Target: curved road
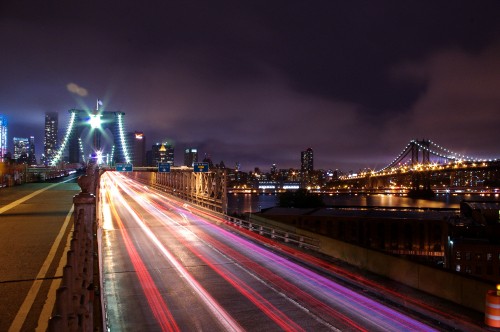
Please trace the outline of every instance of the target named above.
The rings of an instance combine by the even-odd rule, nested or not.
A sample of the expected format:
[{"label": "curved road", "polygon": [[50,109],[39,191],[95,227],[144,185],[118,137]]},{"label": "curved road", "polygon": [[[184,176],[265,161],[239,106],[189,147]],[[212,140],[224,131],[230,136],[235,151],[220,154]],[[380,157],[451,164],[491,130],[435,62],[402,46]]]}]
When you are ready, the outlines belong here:
[{"label": "curved road", "polygon": [[199,212],[195,214],[192,207],[181,204],[115,172],[106,172],[101,179],[102,238],[103,292],[108,328],[113,331],[280,331],[432,331],[434,328],[337,283],[316,269],[309,269],[289,258],[277,254],[273,248],[249,238],[238,236],[238,232],[201,217]]}]

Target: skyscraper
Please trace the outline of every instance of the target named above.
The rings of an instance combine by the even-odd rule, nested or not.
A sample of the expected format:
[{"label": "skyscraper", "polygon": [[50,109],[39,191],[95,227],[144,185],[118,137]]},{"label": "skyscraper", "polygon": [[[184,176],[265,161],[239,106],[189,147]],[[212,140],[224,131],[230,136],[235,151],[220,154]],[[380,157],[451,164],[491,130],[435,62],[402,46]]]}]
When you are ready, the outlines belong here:
[{"label": "skyscraper", "polygon": [[173,146],[165,142],[166,143],[156,143],[156,144],[152,146],[152,164],[149,166],[157,166],[158,163],[170,163],[173,167],[174,163],[174,150]]},{"label": "skyscraper", "polygon": [[31,165],[35,165],[37,164],[35,152],[35,145],[34,136],[30,136],[29,141],[28,160],[28,164]]},{"label": "skyscraper", "polygon": [[7,153],[7,120],[6,116],[0,114],[0,161],[4,162],[4,158]]},{"label": "skyscraper", "polygon": [[131,151],[133,155],[133,165],[139,167],[146,166],[146,139],[144,133],[136,131],[136,132],[132,133],[132,137],[130,143],[129,143],[131,147]]},{"label": "skyscraper", "polygon": [[197,149],[193,148],[186,148],[184,154],[184,166],[193,167],[194,163],[197,162],[198,162],[198,156]]},{"label": "skyscraper", "polygon": [[20,163],[24,163],[28,162],[29,150],[29,142],[28,138],[22,138],[14,137],[13,140],[14,146],[14,150],[13,159]]},{"label": "skyscraper", "polygon": [[301,152],[301,172],[305,175],[307,175],[311,173],[314,169],[313,164],[313,151],[310,147],[304,151]]},{"label": "skyscraper", "polygon": [[58,146],[58,112],[47,112],[45,115],[45,125],[44,148],[44,157],[42,162],[47,165],[52,161],[57,152]]}]

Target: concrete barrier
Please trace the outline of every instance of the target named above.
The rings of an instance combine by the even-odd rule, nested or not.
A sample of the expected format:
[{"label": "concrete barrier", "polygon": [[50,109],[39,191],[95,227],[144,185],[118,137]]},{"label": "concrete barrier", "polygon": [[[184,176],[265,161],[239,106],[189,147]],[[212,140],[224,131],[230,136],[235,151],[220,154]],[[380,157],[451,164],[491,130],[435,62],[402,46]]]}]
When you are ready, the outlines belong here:
[{"label": "concrete barrier", "polygon": [[307,231],[296,229],[297,234],[319,239],[319,251],[329,256],[334,257],[360,268],[391,279],[414,288],[478,311],[484,313],[485,307],[484,294],[493,287],[492,283],[461,275],[454,272],[432,267],[380,252],[357,246]]}]

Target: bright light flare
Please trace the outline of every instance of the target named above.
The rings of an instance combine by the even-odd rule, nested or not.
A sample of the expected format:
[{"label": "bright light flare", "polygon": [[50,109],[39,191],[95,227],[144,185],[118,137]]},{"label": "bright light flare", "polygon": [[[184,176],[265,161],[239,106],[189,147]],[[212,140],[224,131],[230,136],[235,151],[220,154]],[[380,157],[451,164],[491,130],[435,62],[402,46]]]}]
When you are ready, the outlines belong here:
[{"label": "bright light flare", "polygon": [[92,128],[94,129],[101,128],[101,114],[90,114],[89,123],[91,127]]},{"label": "bright light flare", "polygon": [[102,151],[97,151],[96,154],[97,160],[97,164],[102,164],[104,162],[103,157]]}]

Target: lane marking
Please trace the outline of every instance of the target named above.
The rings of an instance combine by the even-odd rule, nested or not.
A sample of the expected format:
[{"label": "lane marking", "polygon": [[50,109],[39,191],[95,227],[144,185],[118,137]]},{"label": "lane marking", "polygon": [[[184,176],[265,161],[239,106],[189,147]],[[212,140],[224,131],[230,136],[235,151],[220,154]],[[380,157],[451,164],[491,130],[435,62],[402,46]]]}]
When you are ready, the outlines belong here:
[{"label": "lane marking", "polygon": [[[46,275],[49,268],[55,258],[55,254],[70,222],[74,208],[74,206],[72,206],[66,217],[64,222],[38,274],[25,299],[19,310],[8,331],[11,332],[20,331],[29,313]],[[41,191],[49,189],[47,188]]]},{"label": "lane marking", "polygon": [[[125,209],[129,211],[131,217],[142,230],[151,240],[152,242],[163,255],[185,280],[193,290],[221,324],[226,331],[232,331],[239,332],[245,330],[229,314],[210,294],[165,247],[158,238],[137,214],[119,191],[117,187],[111,188],[114,192],[108,191],[108,195],[115,193],[114,197]],[[125,192],[131,196],[132,200],[139,202],[134,194],[134,190],[130,189],[130,185],[119,181],[116,175],[107,174],[107,176],[111,182],[117,185]],[[114,201],[112,202],[112,208],[115,206]]]},{"label": "lane marking", "polygon": [[55,183],[46,187],[31,193],[31,194],[25,196],[1,208],[0,209],[0,214],[1,214],[34,197],[41,193],[58,185],[72,180],[74,179],[70,179],[59,183]]},{"label": "lane marking", "polygon": [[[65,247],[54,277],[53,281],[51,283],[49,291],[47,295],[47,299],[45,303],[41,312],[39,320],[37,326],[35,330],[37,332],[43,332],[47,331],[48,327],[48,323],[55,305],[56,299],[56,292],[62,283],[63,269],[67,262],[67,257],[66,253],[69,251],[72,238],[72,236],[68,235]],[[69,212],[66,218],[67,219],[72,217],[73,211],[73,207]],[[74,226],[72,223],[70,233],[74,230]]]}]

